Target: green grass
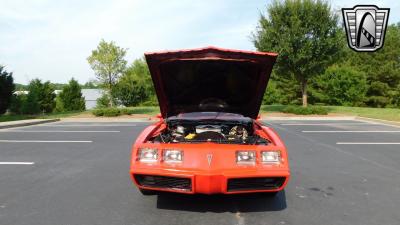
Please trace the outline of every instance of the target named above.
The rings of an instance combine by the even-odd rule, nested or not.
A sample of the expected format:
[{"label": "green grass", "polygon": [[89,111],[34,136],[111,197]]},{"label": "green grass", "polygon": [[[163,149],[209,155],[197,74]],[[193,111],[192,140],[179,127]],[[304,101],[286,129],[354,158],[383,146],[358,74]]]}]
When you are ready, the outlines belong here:
[{"label": "green grass", "polygon": [[357,116],[373,118],[378,119],[388,120],[395,121],[400,121],[400,109],[398,108],[376,108],[360,107],[356,107],[334,106],[326,106],[324,107],[328,108],[330,113],[337,113],[341,114]]},{"label": "green grass", "polygon": [[[327,109],[328,113],[332,113],[346,115],[356,116],[387,120],[394,121],[400,121],[400,108],[381,108],[359,107],[336,106],[335,106],[317,106]],[[282,105],[262,105],[260,112],[264,113],[273,112],[284,112],[288,106]]]},{"label": "green grass", "polygon": [[283,112],[283,110],[288,106],[284,105],[262,105],[260,109],[260,113],[273,112]]},{"label": "green grass", "polygon": [[97,108],[93,110],[92,109],[92,114],[98,117],[98,116],[113,117],[121,115],[143,114],[151,115],[155,115],[160,112],[158,107],[148,106],[139,106],[141,107],[136,107],[116,108],[117,107],[111,108]]},{"label": "green grass", "polygon": [[59,113],[55,113],[36,115],[0,115],[0,122],[14,121],[18,120],[35,119],[54,119],[72,116],[79,114],[83,112],[63,112]]},{"label": "green grass", "polygon": [[160,113],[159,107],[157,106],[141,106],[137,107],[129,107],[129,110],[131,114],[144,114],[155,115],[159,113]]}]

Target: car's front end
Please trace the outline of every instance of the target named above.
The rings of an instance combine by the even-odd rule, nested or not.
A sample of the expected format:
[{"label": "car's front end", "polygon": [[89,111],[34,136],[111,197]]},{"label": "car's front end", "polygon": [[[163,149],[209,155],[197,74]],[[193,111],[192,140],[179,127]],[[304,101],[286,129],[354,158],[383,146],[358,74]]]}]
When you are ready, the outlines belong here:
[{"label": "car's front end", "polygon": [[236,51],[213,48],[147,54],[146,57],[160,103],[161,115],[159,122],[146,128],[137,139],[133,146],[130,171],[133,181],[141,191],[165,191],[192,194],[196,193],[209,194],[232,194],[256,192],[278,192],[286,186],[290,175],[288,158],[285,146],[274,130],[264,125],[256,119],[259,111],[261,101],[276,55],[272,53],[260,53]]},{"label": "car's front end", "polygon": [[136,185],[143,190],[169,191],[193,194],[193,193],[214,194],[218,193],[229,194],[256,192],[277,192],[283,189],[288,181],[290,174],[286,148],[274,130],[250,119],[245,120],[238,116],[235,121],[231,115],[229,120],[217,119],[181,120],[163,121],[151,127],[142,133],[143,138],[139,138],[133,147],[132,152],[131,175]]}]

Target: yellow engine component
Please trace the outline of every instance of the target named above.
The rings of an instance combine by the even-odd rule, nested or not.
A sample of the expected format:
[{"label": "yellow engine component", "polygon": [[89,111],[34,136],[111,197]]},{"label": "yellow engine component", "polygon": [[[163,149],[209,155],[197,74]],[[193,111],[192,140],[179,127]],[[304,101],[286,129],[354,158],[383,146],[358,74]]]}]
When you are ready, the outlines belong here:
[{"label": "yellow engine component", "polygon": [[189,133],[186,137],[185,135],[185,139],[189,139],[189,140],[193,139],[196,135],[195,133]]}]

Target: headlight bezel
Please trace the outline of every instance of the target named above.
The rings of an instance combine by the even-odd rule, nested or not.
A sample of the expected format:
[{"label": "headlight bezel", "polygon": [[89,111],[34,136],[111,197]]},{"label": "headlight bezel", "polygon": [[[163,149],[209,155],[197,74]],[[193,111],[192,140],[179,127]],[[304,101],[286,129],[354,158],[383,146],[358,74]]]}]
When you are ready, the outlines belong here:
[{"label": "headlight bezel", "polygon": [[253,165],[256,163],[257,157],[257,152],[253,150],[237,150],[235,153],[235,157],[237,165],[238,164],[249,165]]},{"label": "headlight bezel", "polygon": [[[282,154],[280,150],[262,150],[260,153],[260,162],[263,164],[278,164],[282,162]],[[269,159],[266,158],[270,157],[269,158]]]},{"label": "headlight bezel", "polygon": [[[162,154],[162,161],[166,163],[182,163],[184,159],[184,151],[180,149],[163,149]],[[174,155],[177,157],[170,157]]]},{"label": "headlight bezel", "polygon": [[[137,159],[137,161],[148,163],[153,163],[158,161],[159,157],[159,150],[156,148],[144,147],[142,148],[138,148]],[[152,156],[150,155],[148,154],[152,154]]]}]

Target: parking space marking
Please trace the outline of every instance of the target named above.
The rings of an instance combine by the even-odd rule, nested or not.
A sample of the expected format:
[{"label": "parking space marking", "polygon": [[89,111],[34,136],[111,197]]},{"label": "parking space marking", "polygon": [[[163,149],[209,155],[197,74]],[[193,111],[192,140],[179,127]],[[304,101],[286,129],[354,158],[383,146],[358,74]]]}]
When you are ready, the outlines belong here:
[{"label": "parking space marking", "polygon": [[[351,123],[283,123],[279,125],[286,126],[324,126],[341,125],[370,125],[373,123],[360,123],[362,122],[353,123],[349,122]],[[378,125],[380,124],[375,124]]]},{"label": "parking space marking", "polygon": [[91,143],[94,141],[83,141],[65,140],[0,140],[0,143]]},{"label": "parking space marking", "polygon": [[112,130],[106,131],[97,130],[93,131],[94,130],[89,131],[83,130],[16,130],[12,129],[14,130],[0,130],[0,134],[1,132],[4,133],[117,133],[121,131]]},{"label": "parking space marking", "polygon": [[400,133],[400,130],[363,130],[365,131],[361,130],[322,130],[316,131],[308,130],[304,130],[303,133]]},{"label": "parking space marking", "polygon": [[45,127],[133,127],[138,125],[136,124],[104,124],[100,125],[94,124],[86,124],[88,125],[80,124],[55,124],[53,125],[38,125],[36,126]]},{"label": "parking space marking", "polygon": [[400,145],[400,142],[338,142],[335,144],[340,145]]},{"label": "parking space marking", "polygon": [[36,163],[33,162],[0,162],[0,165],[32,165]]},{"label": "parking space marking", "polygon": [[[317,145],[325,147],[320,149],[323,149],[321,150],[327,149],[331,149],[337,152],[349,155],[350,156],[357,158],[361,160],[372,164],[380,168],[392,171],[400,174],[400,170],[387,166],[376,161],[372,160],[351,152],[349,152],[337,147],[334,145],[326,144],[301,134],[295,131],[288,130],[288,129],[284,127],[280,127],[278,128],[290,134],[292,134],[305,139],[312,143],[316,144]],[[351,142],[337,142],[336,145],[344,145]],[[355,141],[351,143],[356,143]],[[359,143],[364,143],[362,142],[358,142]]]}]

